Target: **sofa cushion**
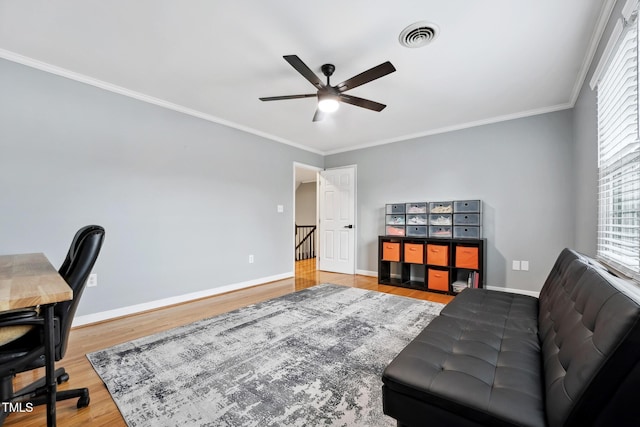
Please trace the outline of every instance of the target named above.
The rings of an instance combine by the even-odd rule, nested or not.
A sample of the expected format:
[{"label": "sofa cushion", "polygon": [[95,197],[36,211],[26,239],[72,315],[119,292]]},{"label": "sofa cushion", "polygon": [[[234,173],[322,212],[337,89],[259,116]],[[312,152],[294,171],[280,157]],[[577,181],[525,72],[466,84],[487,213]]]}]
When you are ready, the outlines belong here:
[{"label": "sofa cushion", "polygon": [[[481,425],[524,426],[545,426],[543,389],[539,342],[536,334],[516,328],[509,328],[496,322],[488,323],[442,315],[434,319],[388,366],[382,375],[387,395],[396,394],[448,411],[465,422]],[[416,406],[414,413],[409,415],[411,420],[430,420],[429,413],[416,413],[423,406]],[[400,421],[407,414],[390,414]],[[447,425],[446,420],[440,425]],[[384,398],[389,401],[394,398]]]},{"label": "sofa cushion", "polygon": [[482,289],[466,289],[456,296],[454,302],[444,307],[440,314],[446,316],[480,322],[528,333],[537,334],[538,330],[538,299],[530,296]]}]

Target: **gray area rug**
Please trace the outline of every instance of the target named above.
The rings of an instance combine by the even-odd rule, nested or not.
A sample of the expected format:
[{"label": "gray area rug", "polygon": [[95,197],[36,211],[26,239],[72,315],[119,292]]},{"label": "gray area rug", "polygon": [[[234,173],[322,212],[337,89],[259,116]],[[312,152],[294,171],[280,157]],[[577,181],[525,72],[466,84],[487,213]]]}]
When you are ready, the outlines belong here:
[{"label": "gray area rug", "polygon": [[88,358],[104,382],[129,426],[361,426],[366,427],[395,426],[395,421],[382,413],[381,373],[394,356],[439,313],[444,305],[414,299],[337,285],[323,284],[181,327],[89,354]]}]

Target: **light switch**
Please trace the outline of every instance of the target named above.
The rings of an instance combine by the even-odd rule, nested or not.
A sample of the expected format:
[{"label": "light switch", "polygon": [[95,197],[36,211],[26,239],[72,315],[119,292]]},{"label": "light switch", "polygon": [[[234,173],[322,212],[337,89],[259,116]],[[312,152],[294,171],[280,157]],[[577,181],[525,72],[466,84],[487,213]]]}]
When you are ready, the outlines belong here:
[{"label": "light switch", "polygon": [[277,205],[277,212],[279,213],[283,213],[284,211],[284,206],[282,205]]},{"label": "light switch", "polygon": [[521,269],[521,265],[520,261],[514,260],[512,262],[512,270],[519,270]]}]

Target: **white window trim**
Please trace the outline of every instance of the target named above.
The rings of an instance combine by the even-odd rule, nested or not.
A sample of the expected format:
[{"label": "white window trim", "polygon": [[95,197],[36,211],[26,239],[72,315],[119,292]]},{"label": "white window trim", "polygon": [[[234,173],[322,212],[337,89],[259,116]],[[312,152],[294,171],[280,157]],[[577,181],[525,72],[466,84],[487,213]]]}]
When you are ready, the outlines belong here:
[{"label": "white window trim", "polygon": [[[637,220],[639,213],[640,185],[635,181],[640,163],[637,158],[638,152],[640,118],[637,114],[640,110],[640,78],[638,74],[640,29],[637,19],[639,0],[627,0],[622,10],[622,17],[617,21],[589,85],[599,91],[608,88],[612,90],[598,93],[598,202],[597,260],[630,277],[640,281],[640,249],[638,245],[640,226]],[[628,31],[636,30],[635,51],[633,56],[629,56]],[[621,72],[607,76],[610,66]],[[611,115],[623,106],[627,106],[619,114]],[[635,76],[633,85],[629,86],[630,78]],[[601,166],[603,161],[607,169],[603,170]],[[628,46],[622,51],[618,50],[624,46]],[[634,63],[625,62],[634,59]]]},{"label": "white window trim", "polygon": [[627,0],[621,12],[622,17],[618,19],[606,46],[590,81],[590,86],[592,90],[595,90],[602,77],[604,72],[611,60],[611,56],[620,39],[620,37],[624,28],[624,23],[629,20],[638,6],[638,0]]}]

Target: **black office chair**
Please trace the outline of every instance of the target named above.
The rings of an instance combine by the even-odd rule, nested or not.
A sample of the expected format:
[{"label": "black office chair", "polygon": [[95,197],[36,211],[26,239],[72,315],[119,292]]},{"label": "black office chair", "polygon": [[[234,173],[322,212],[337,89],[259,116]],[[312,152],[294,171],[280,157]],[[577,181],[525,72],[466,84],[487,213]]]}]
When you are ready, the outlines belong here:
[{"label": "black office chair", "polygon": [[[0,402],[31,402],[34,406],[46,403],[47,384],[43,378],[18,391],[13,391],[13,379],[17,373],[43,367],[45,363],[44,355],[43,318],[34,310],[27,310],[0,316],[0,328],[19,325],[32,325],[31,331],[0,347]],[[102,227],[93,225],[84,227],[76,233],[64,262],[58,272],[73,290],[73,300],[56,304],[54,308],[55,336],[55,360],[59,361],[64,357],[67,347],[72,321],[88,278],[99,254],[104,238],[105,231]],[[78,398],[77,408],[87,407],[90,401],[88,388],[58,391],[56,397],[56,401]],[[63,368],[59,368],[54,372],[58,384],[68,380],[68,375]],[[3,411],[0,414],[0,426],[8,414]]]},{"label": "black office chair", "polygon": [[66,277],[68,275],[71,262],[75,257],[75,254],[78,249],[79,244],[85,236],[91,232],[101,230],[104,235],[104,231],[102,227],[97,225],[87,225],[78,230],[75,235],[70,246],[66,256],[58,271],[58,272],[62,277]]}]

